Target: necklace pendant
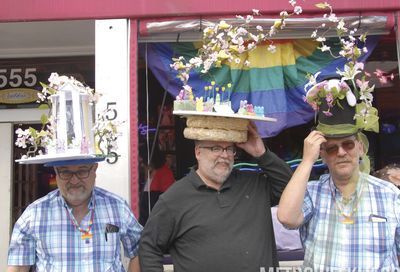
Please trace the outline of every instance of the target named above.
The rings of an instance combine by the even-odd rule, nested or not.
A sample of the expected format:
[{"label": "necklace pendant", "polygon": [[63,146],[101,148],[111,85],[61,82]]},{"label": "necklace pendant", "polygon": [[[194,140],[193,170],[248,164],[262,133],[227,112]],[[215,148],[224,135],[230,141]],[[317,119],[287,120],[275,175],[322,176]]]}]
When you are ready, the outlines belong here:
[{"label": "necklace pendant", "polygon": [[84,239],[86,243],[89,243],[89,240],[92,239],[93,235],[92,233],[88,232],[84,232],[83,234],[82,232],[81,238],[83,241]]},{"label": "necklace pendant", "polygon": [[354,218],[350,216],[342,215],[341,223],[348,225],[354,224]]}]

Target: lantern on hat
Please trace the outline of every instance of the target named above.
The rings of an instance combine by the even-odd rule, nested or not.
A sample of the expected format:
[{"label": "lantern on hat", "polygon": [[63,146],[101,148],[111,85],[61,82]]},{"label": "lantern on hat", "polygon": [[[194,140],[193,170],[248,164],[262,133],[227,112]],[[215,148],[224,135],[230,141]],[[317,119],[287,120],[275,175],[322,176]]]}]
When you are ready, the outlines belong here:
[{"label": "lantern on hat", "polygon": [[75,154],[95,154],[94,138],[92,129],[94,121],[94,114],[93,103],[90,103],[90,98],[88,93],[82,92],[80,87],[75,85],[70,82],[67,82],[58,89],[57,93],[50,96],[52,107],[51,115],[53,116],[56,126],[56,138],[54,148],[49,147],[47,150],[48,154],[66,153]]},{"label": "lantern on hat", "polygon": [[[24,148],[29,148],[27,154],[20,159],[15,161],[24,164],[34,164],[43,163],[48,166],[92,163],[104,160],[107,154],[104,150],[109,151],[113,148],[118,135],[117,128],[118,124],[113,121],[109,121],[103,116],[99,115],[95,121],[94,104],[100,96],[94,92],[95,91],[72,77],[64,76],[60,76],[56,73],[52,73],[49,79],[50,85],[42,84],[43,88],[42,92],[38,94],[40,100],[47,101],[50,107],[50,117],[46,115],[42,117],[42,123],[43,127],[41,131],[30,128],[24,131],[21,129],[17,129],[18,137],[16,141],[16,145]],[[101,138],[99,141],[94,140],[96,135]],[[107,111],[101,114],[106,115]],[[40,148],[44,148],[44,153]]]}]

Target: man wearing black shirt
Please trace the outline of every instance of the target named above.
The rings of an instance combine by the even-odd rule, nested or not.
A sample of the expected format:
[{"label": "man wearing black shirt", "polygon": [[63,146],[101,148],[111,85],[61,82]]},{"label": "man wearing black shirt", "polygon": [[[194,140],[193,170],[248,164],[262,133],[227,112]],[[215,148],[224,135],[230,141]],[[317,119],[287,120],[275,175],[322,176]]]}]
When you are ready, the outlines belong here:
[{"label": "man wearing black shirt", "polygon": [[[188,175],[175,183],[168,191],[161,195],[153,210],[142,234],[139,252],[142,271],[150,272],[163,271],[163,255],[168,252],[171,254],[175,272],[216,272],[271,271],[270,268],[278,266],[272,223],[270,207],[276,205],[284,188],[291,176],[291,171],[287,164],[265,147],[254,126],[250,125],[247,142],[234,144],[230,142],[212,141],[195,141],[195,153],[198,164],[197,169],[193,169]],[[263,171],[258,173],[232,170],[237,145],[255,158]]]}]

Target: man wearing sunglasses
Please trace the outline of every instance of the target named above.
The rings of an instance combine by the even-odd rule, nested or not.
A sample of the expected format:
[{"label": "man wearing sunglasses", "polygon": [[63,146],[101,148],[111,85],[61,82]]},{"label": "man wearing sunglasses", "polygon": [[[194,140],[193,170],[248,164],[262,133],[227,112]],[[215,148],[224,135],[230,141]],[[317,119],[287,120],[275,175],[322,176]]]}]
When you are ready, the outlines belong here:
[{"label": "man wearing sunglasses", "polygon": [[[356,110],[346,99],[342,99],[339,106],[329,109],[331,114],[326,115],[327,105],[322,102],[318,116],[319,123],[316,130],[312,131],[304,141],[303,159],[296,170],[282,195],[278,210],[278,219],[289,228],[299,228],[305,252],[303,267],[309,268],[313,271],[398,271],[399,267],[398,258],[400,254],[400,194],[398,189],[390,183],[369,175],[369,161],[366,155],[368,148],[368,140],[361,131],[369,126],[368,122],[361,125],[355,121]],[[320,155],[329,170],[329,174],[322,175],[319,180],[308,182],[313,165]],[[333,90],[324,88],[323,84],[316,87],[328,93]],[[336,91],[341,89],[336,84]]]},{"label": "man wearing sunglasses", "polygon": [[[209,135],[213,135],[212,130],[204,128],[207,132],[198,137],[204,140],[195,139],[195,154],[198,164],[188,175],[171,186],[168,191],[161,195],[152,212],[143,231],[139,250],[140,262],[142,271],[151,272],[162,272],[163,256],[169,252],[173,261],[174,271],[206,272],[218,272],[269,271],[278,265],[271,215],[270,207],[278,203],[280,195],[291,176],[291,171],[288,165],[265,147],[253,124],[248,127],[247,142],[237,143],[218,140]],[[263,172],[243,171],[232,169],[237,147],[242,149],[255,158]],[[225,137],[229,137],[230,131],[225,128]]]},{"label": "man wearing sunglasses", "polygon": [[22,215],[15,224],[10,244],[8,261],[9,266],[7,271],[29,271],[31,265],[35,266],[37,271],[125,271],[122,263],[121,242],[125,251],[125,256],[130,258],[128,271],[140,271],[137,255],[140,235],[142,229],[141,225],[137,222],[126,201],[110,192],[95,186],[96,174],[99,160],[104,160],[104,158],[95,158],[91,159],[48,162],[45,166],[53,166],[56,174],[58,189],[39,199],[27,207]]}]

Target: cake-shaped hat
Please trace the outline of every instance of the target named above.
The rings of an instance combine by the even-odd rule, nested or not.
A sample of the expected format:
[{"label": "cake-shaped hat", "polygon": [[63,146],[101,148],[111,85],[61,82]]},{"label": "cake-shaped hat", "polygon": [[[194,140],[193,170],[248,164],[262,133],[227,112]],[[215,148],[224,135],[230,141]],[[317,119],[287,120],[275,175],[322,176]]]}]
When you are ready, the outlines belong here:
[{"label": "cake-shaped hat", "polygon": [[232,110],[230,99],[224,100],[217,94],[213,97],[194,97],[190,87],[187,95],[182,95],[186,89],[182,91],[174,102],[174,109],[173,113],[187,118],[186,127],[183,133],[185,138],[194,140],[213,141],[222,141],[238,143],[242,143],[247,141],[248,127],[250,121],[276,121],[276,118],[264,117],[264,108],[252,105],[245,100],[240,101],[240,106],[237,113]]},{"label": "cake-shaped hat", "polygon": [[188,139],[210,141],[219,141],[234,142],[239,143],[247,141],[247,134],[249,119],[218,116],[194,115],[188,115],[186,123],[187,126],[184,130],[184,137]]},{"label": "cake-shaped hat", "polygon": [[[39,96],[40,100],[47,101],[50,108],[50,116],[42,116],[43,129],[40,131],[30,128],[26,130],[17,129],[18,138],[15,145],[28,149],[28,153],[16,162],[24,164],[32,164],[43,163],[48,166],[81,164],[98,162],[105,159],[104,143],[110,143],[109,139],[102,139],[103,147],[99,141],[95,142],[95,135],[104,136],[104,131],[99,131],[100,128],[104,130],[105,126],[99,126],[98,122],[106,122],[100,117],[95,123],[94,104],[98,97],[94,90],[86,86],[72,77],[63,76],[53,73],[49,79],[50,84],[48,85],[42,83],[43,89]],[[113,135],[113,141],[117,135]],[[107,145],[106,150],[111,147]],[[107,130],[113,130],[113,128]]]}]

